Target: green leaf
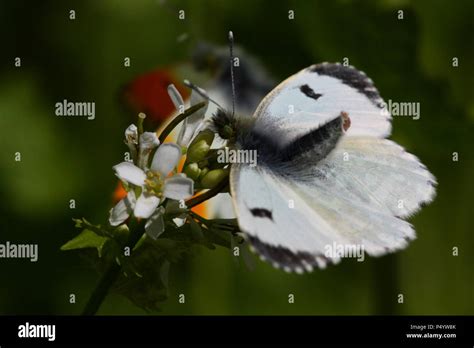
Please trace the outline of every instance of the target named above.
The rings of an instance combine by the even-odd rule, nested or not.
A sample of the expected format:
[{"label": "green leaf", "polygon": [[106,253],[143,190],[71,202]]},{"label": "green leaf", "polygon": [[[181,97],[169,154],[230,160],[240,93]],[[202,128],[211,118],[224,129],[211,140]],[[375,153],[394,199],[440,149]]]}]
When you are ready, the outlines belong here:
[{"label": "green leaf", "polygon": [[168,244],[164,246],[157,241],[147,238],[137,252],[132,253],[130,257],[126,258],[120,258],[122,262],[126,261],[124,268],[130,271],[126,274],[122,273],[112,289],[113,291],[126,297],[136,305],[148,311],[159,311],[163,303],[168,297],[168,275],[170,263],[168,259],[168,254],[167,247],[176,248],[177,244]]},{"label": "green leaf", "polygon": [[160,274],[162,283],[167,287],[169,286],[169,278],[170,262],[166,260],[165,260],[162,265],[160,269]]},{"label": "green leaf", "polygon": [[210,249],[213,250],[216,248],[212,242],[204,236],[203,229],[194,219],[189,219],[190,232],[194,241],[205,246]]},{"label": "green leaf", "polygon": [[231,234],[230,232],[215,228],[211,228],[207,229],[203,229],[204,234],[207,240],[212,243],[229,249],[231,248],[231,239],[230,241]]},{"label": "green leaf", "polygon": [[183,255],[191,252],[193,245],[201,244],[193,240],[190,223],[186,224],[178,228],[173,224],[167,224],[165,232],[156,240],[146,237],[140,241],[140,247],[133,250],[132,254],[128,257],[120,256],[120,262],[124,270],[114,286],[113,291],[126,297],[136,305],[148,311],[159,311],[163,303],[168,298],[168,277],[170,264],[180,261]]},{"label": "green leaf", "polygon": [[[122,268],[120,275],[113,287],[112,291],[126,297],[137,306],[148,311],[159,311],[168,296],[168,276],[171,263],[179,262],[184,254],[191,253],[196,245],[214,248],[218,245],[230,248],[231,244],[231,237],[237,227],[235,219],[225,220],[208,221],[212,229],[192,219],[182,226],[177,227],[168,217],[165,221],[165,232],[156,240],[149,238],[145,234],[133,249],[129,257],[123,254],[123,246],[127,244],[119,241],[126,240],[130,233],[128,227],[124,226],[103,228],[99,225],[92,225],[86,219],[75,220],[76,226],[93,228],[94,230],[87,228],[77,237],[63,246],[61,250],[82,249],[81,253],[101,274],[107,269],[111,262],[117,262]],[[90,247],[96,247],[100,254],[91,253]],[[236,243],[241,243],[241,237],[237,236],[233,237]],[[112,235],[112,239],[103,235]]]},{"label": "green leaf", "polygon": [[196,241],[202,241],[204,238],[201,227],[194,219],[189,219],[190,228],[192,236]]},{"label": "green leaf", "polygon": [[98,252],[98,256],[101,257],[102,255],[102,250],[105,244],[109,239],[105,237],[98,236],[96,233],[88,229],[85,229],[77,236],[63,245],[60,249],[64,251],[68,250],[72,250],[88,248],[96,248]]},{"label": "green leaf", "polygon": [[81,229],[87,229],[93,232],[99,236],[113,238],[114,236],[113,230],[116,228],[104,228],[103,226],[99,225],[94,225],[89,222],[84,218],[81,219],[72,219],[75,223],[75,227]]}]

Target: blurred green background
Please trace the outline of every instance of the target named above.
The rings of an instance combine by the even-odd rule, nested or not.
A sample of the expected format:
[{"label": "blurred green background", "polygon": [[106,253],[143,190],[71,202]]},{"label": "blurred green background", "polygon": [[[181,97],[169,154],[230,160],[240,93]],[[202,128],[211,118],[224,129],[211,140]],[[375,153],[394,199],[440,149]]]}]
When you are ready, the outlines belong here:
[{"label": "blurred green background", "polygon": [[[136,76],[161,66],[171,65],[189,59],[189,45],[176,39],[185,32],[192,38],[225,45],[228,30],[233,30],[237,43],[260,60],[278,82],[312,63],[349,59],[351,64],[364,71],[373,79],[385,100],[421,102],[421,119],[394,117],[392,138],[418,156],[436,176],[439,182],[436,200],[412,219],[419,237],[404,251],[380,258],[368,258],[362,263],[347,259],[337,266],[303,276],[287,274],[257,260],[253,271],[234,263],[228,250],[199,250],[171,268],[170,297],[161,314],[474,314],[473,191],[474,53],[474,2],[470,1],[171,1],[12,1],[1,0],[0,5],[1,56],[0,75],[0,242],[39,243],[39,262],[0,258],[0,314],[79,314],[97,280],[97,274],[73,252],[60,252],[59,247],[78,233],[70,219],[83,216],[96,223],[105,222],[116,183],[111,167],[124,158],[123,131],[133,118],[120,100],[121,87]],[[53,104],[64,99],[75,101],[96,101],[96,119],[55,117]],[[122,297],[112,294],[101,307],[100,314],[145,314]],[[22,68],[14,67],[14,57],[22,57]],[[185,21],[178,20],[178,8],[186,11]],[[131,67],[123,67],[123,57],[131,57]],[[186,294],[186,304],[178,304],[179,293]],[[76,199],[76,210],[69,209],[69,199]],[[17,150],[22,154],[22,162],[13,161]],[[77,296],[76,304],[68,303],[71,292]],[[288,10],[295,10],[295,20],[288,20]],[[397,294],[404,294],[404,304],[397,304]],[[76,20],[69,20],[70,9],[76,10]],[[289,293],[295,294],[295,304],[288,304]],[[452,67],[452,57],[459,58],[459,67]],[[459,162],[452,162],[453,151],[459,153]],[[453,247],[459,247],[459,256],[452,256]],[[398,20],[399,10],[403,11],[403,20]]]}]

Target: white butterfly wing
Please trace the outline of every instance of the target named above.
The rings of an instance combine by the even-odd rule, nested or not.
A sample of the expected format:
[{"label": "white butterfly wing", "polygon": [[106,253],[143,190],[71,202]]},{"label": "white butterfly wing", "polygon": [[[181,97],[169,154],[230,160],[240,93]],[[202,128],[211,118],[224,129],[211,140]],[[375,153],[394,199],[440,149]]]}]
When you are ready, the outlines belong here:
[{"label": "white butterfly wing", "polygon": [[431,202],[435,195],[436,179],[419,160],[417,157],[405,151],[401,146],[390,140],[370,137],[343,137],[335,149],[324,159],[315,166],[308,169],[315,178],[312,182],[316,185],[323,185],[328,190],[332,190],[335,195],[350,198],[354,204],[363,205],[399,217],[406,218],[417,212],[423,204]]},{"label": "white butterfly wing", "polygon": [[327,249],[335,245],[359,247],[370,255],[376,256],[403,248],[407,245],[407,241],[415,237],[415,233],[409,223],[386,212],[382,212],[367,206],[357,204],[352,200],[341,195],[335,195],[331,188],[326,188],[324,182],[312,183],[290,181],[266,169],[258,167],[241,166],[233,166],[231,173],[231,189],[234,195],[234,202],[240,228],[247,233],[250,243],[258,254],[278,268],[296,272],[311,271],[315,267],[323,268],[329,263],[336,263],[341,259],[336,255],[326,255]]},{"label": "white butterfly wing", "polygon": [[371,79],[362,72],[352,67],[335,64],[323,63],[311,66],[286,79],[264,98],[258,107],[254,115],[256,119],[256,128],[265,129],[285,129],[281,141],[282,146],[337,117],[343,111],[347,112],[351,120],[351,125],[346,135],[366,135],[384,138],[391,133],[391,117],[384,107],[385,103],[380,96]]}]

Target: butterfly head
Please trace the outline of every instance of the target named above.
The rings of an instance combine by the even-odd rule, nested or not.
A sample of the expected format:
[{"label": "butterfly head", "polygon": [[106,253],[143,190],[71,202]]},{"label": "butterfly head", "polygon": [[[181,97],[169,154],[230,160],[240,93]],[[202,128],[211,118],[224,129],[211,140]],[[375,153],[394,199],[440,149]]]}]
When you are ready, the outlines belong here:
[{"label": "butterfly head", "polygon": [[223,139],[228,140],[235,139],[236,127],[236,121],[234,116],[229,112],[219,108],[214,114],[211,122],[213,130]]}]

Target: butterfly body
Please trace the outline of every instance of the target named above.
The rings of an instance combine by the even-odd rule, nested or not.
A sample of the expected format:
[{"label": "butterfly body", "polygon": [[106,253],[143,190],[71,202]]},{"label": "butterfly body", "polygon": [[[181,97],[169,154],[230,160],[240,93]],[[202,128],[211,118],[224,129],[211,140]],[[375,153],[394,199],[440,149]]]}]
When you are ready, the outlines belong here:
[{"label": "butterfly body", "polygon": [[[294,170],[299,165],[305,166],[309,160],[313,164],[325,158],[330,151],[335,147],[340,137],[346,130],[345,125],[348,121],[348,117],[346,113],[341,113],[341,115],[328,123],[309,132],[300,138],[293,141],[285,146],[280,145],[279,140],[283,134],[284,130],[274,130],[273,134],[268,134],[264,131],[258,129],[255,124],[255,120],[251,118],[242,118],[231,121],[231,117],[229,113],[223,114],[219,114],[215,115],[221,120],[214,119],[214,126],[217,130],[225,124],[232,124],[236,131],[231,138],[231,146],[235,147],[239,150],[250,151],[256,151],[259,162],[262,166],[270,166],[275,170],[290,164]],[[217,133],[224,137],[225,130],[221,130]],[[285,169],[278,171],[284,174]]]}]

